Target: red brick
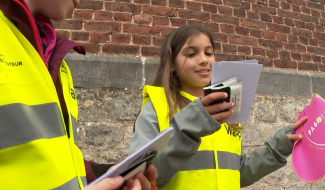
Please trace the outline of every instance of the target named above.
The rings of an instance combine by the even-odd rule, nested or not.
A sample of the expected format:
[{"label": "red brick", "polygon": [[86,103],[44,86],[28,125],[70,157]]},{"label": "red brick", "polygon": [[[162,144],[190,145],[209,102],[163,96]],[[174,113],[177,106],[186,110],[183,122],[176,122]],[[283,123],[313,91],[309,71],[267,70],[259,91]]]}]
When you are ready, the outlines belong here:
[{"label": "red brick", "polygon": [[246,14],[245,10],[239,9],[234,9],[234,15],[238,17],[243,17],[243,19],[246,15]]},{"label": "red brick", "polygon": [[284,33],[290,33],[290,27],[285,26],[276,24],[269,23],[265,24],[267,25],[267,29],[272,31]]},{"label": "red brick", "polygon": [[318,32],[314,31],[313,32],[313,37],[317,39],[324,40],[325,38],[325,34],[323,33]]},{"label": "red brick", "polygon": [[160,25],[169,26],[169,21],[168,17],[161,17],[153,16],[153,25]]},{"label": "red brick", "polygon": [[186,19],[176,18],[170,18],[170,21],[172,26],[176,26],[180,27],[186,25]]},{"label": "red brick", "polygon": [[312,16],[314,16],[318,18],[322,16],[321,15],[320,11],[312,9],[311,12]]},{"label": "red brick", "polygon": [[131,35],[129,34],[119,34],[116,33],[112,34],[112,42],[119,43],[127,43],[129,44],[131,40]]},{"label": "red brick", "polygon": [[125,23],[124,25],[123,23],[123,31],[127,33],[138,34],[152,35],[156,35],[160,34],[161,30],[162,29],[158,26],[155,26],[141,25]]},{"label": "red brick", "polygon": [[287,41],[287,35],[282,33],[276,33],[275,38],[276,36],[276,40],[283,41]]},{"label": "red brick", "polygon": [[316,31],[319,32],[323,33],[324,31],[324,27],[320,25],[315,25],[316,27]]},{"label": "red brick", "polygon": [[305,45],[308,45],[308,38],[300,36],[299,37],[299,42]]},{"label": "red brick", "polygon": [[320,63],[321,63],[322,59],[321,61],[321,56],[313,55],[312,54],[312,58],[313,62]]},{"label": "red brick", "polygon": [[248,2],[242,2],[241,7],[240,5],[240,9],[246,10],[250,10],[251,6],[252,5]]},{"label": "red brick", "polygon": [[297,62],[293,61],[285,60],[274,60],[274,66],[280,68],[286,68],[297,69]]},{"label": "red brick", "polygon": [[215,41],[214,46],[214,50],[217,51],[221,51],[221,44],[220,43],[216,43]]},{"label": "red brick", "polygon": [[291,52],[291,56],[293,60],[298,60],[299,62],[302,58],[301,59],[301,55],[302,54],[298,53]]},{"label": "red brick", "polygon": [[291,34],[299,36],[311,37],[312,36],[312,32],[308,30],[298,29],[300,28],[292,28],[291,33]]},{"label": "red brick", "polygon": [[324,72],[325,72],[325,65],[319,65],[319,71]]},{"label": "red brick", "polygon": [[257,38],[262,38],[262,34],[261,30],[251,29],[250,30],[250,36],[253,36]]},{"label": "red brick", "polygon": [[241,60],[245,59],[245,55],[235,55],[232,53],[216,53],[215,56],[216,57],[216,61],[230,61]]},{"label": "red brick", "polygon": [[291,59],[290,52],[286,51],[279,51],[280,58],[283,59],[290,60]]},{"label": "red brick", "polygon": [[257,0],[257,3],[260,4],[268,5],[268,0]]},{"label": "red brick", "polygon": [[222,0],[202,0],[200,1],[205,2],[213,4],[222,4]]},{"label": "red brick", "polygon": [[222,6],[218,6],[218,8],[219,14],[223,14],[232,15],[233,13],[233,8]]},{"label": "red brick", "polygon": [[325,57],[322,57],[322,62],[324,65],[325,61]]},{"label": "red brick", "polygon": [[311,43],[309,44],[315,46],[319,45],[319,47],[324,48],[325,48],[325,41],[324,40],[310,39],[309,39]]},{"label": "red brick", "polygon": [[74,14],[74,18],[77,19],[92,19],[93,13],[95,11],[89,10],[75,10]]},{"label": "red brick", "polygon": [[184,0],[169,0],[169,7],[182,8],[184,8],[185,4],[184,5]]},{"label": "red brick", "polygon": [[264,56],[266,55],[266,50],[261,48],[257,48],[253,47],[253,55],[257,55]]},{"label": "red brick", "polygon": [[134,0],[134,3],[145,4],[150,4],[150,0]]},{"label": "red brick", "polygon": [[299,63],[299,70],[305,70],[318,71],[318,64],[312,63]]},{"label": "red brick", "polygon": [[[138,24],[149,24],[151,21],[151,16],[149,15],[145,15],[141,14],[139,15],[134,15],[134,22]],[[168,21],[168,18],[167,19]]]},{"label": "red brick", "polygon": [[113,21],[113,12],[109,11],[95,11],[94,14],[94,20],[109,21]]},{"label": "red brick", "polygon": [[133,44],[144,45],[150,45],[151,43],[151,38],[150,36],[134,35],[133,36]]},{"label": "red brick", "polygon": [[274,23],[279,24],[283,24],[284,22],[283,23],[283,18],[281,17],[276,16],[272,16],[273,22]]},{"label": "red brick", "polygon": [[153,37],[153,45],[155,46],[159,46],[160,48],[165,40],[165,37]]},{"label": "red brick", "polygon": [[284,43],[284,49],[287,50],[294,52],[296,52],[305,53],[306,51],[306,50],[305,46],[303,46],[299,44],[288,43]]},{"label": "red brick", "polygon": [[269,5],[275,7],[279,7],[279,1],[277,0],[269,0]]},{"label": "red brick", "polygon": [[307,52],[309,53],[321,55],[325,55],[325,52],[323,48],[314,47],[310,46],[307,46]]},{"label": "red brick", "polygon": [[278,9],[278,16],[285,17],[297,20],[299,20],[299,14],[295,12],[288,11],[280,9]]},{"label": "red brick", "polygon": [[306,1],[304,0],[286,0],[287,2],[292,4],[306,6]]},{"label": "red brick", "polygon": [[234,33],[235,31],[235,26],[233,25],[224,24],[220,24],[221,32],[226,33]]},{"label": "red brick", "polygon": [[250,55],[251,53],[251,47],[247,46],[238,46],[238,52],[241,53],[247,54]]},{"label": "red brick", "polygon": [[257,44],[257,39],[253,37],[244,36],[234,35],[229,35],[229,42],[231,43],[245,45],[252,45],[256,46],[258,43]]},{"label": "red brick", "polygon": [[213,14],[212,13],[211,18],[214,22],[221,23],[226,23],[230,24],[239,25],[239,19],[235,17],[230,17],[232,16],[226,15]]},{"label": "red brick", "polygon": [[312,23],[306,23],[306,29],[313,30],[311,31],[315,30],[315,25]]},{"label": "red brick", "polygon": [[219,25],[216,23],[209,22],[205,22],[204,24],[204,28],[205,28],[210,31],[214,31],[218,32],[219,30]]},{"label": "red brick", "polygon": [[115,21],[131,22],[132,18],[132,14],[131,13],[115,12],[114,17]]},{"label": "red brick", "polygon": [[224,34],[217,32],[212,32],[212,34],[214,38],[215,41],[226,42],[228,42],[228,38],[226,34]]},{"label": "red brick", "polygon": [[88,41],[89,39],[89,34],[90,33],[86,32],[75,31],[71,33],[71,39],[75,41]]},{"label": "red brick", "polygon": [[[312,46],[318,46],[318,43],[320,47],[324,47],[325,49],[325,45],[324,41],[315,39],[310,39],[309,37],[308,42],[308,44]],[[320,45],[323,44],[324,44],[324,46]]]},{"label": "red brick", "polygon": [[284,20],[286,25],[292,26],[296,25],[294,23],[294,20],[289,18],[285,18]]},{"label": "red brick", "polygon": [[311,22],[314,23],[318,24],[319,22],[318,23],[318,18],[316,18],[316,17],[303,14],[300,14],[299,16],[301,21]]},{"label": "red brick", "polygon": [[131,0],[115,0],[118,2],[124,2],[131,3],[133,1]]},{"label": "red brick", "polygon": [[259,46],[263,46],[268,47],[275,49],[282,49],[283,47],[283,43],[279,41],[272,40],[258,39]]},{"label": "red brick", "polygon": [[282,1],[280,3],[280,7],[283,9],[288,10],[292,9],[291,8],[290,4],[286,3]]},{"label": "red brick", "polygon": [[321,14],[322,18],[325,18],[325,12],[323,11],[321,11]]},{"label": "red brick", "polygon": [[190,19],[188,21],[188,25],[194,25],[203,26],[204,24],[202,21]]},{"label": "red brick", "polygon": [[56,30],[56,35],[61,37],[64,38],[69,39],[70,33],[70,31],[64,30]]},{"label": "red brick", "polygon": [[237,46],[233,44],[222,44],[223,52],[228,53],[236,53],[237,51]]},{"label": "red brick", "polygon": [[226,5],[236,7],[241,6],[242,2],[242,0],[222,0],[224,1],[224,5]]},{"label": "red brick", "polygon": [[203,11],[215,13],[217,12],[217,6],[212,4],[202,4],[203,10]]},{"label": "red brick", "polygon": [[105,8],[106,10],[122,12],[136,13],[140,13],[141,11],[141,5],[137,5],[129,3],[110,2],[105,2]]},{"label": "red brick", "polygon": [[259,12],[255,11],[246,11],[247,13],[247,17],[248,19],[252,19],[259,20],[260,19],[259,16]]},{"label": "red brick", "polygon": [[130,45],[112,44],[104,44],[102,47],[102,51],[103,53],[112,54],[127,54],[132,55],[139,54],[140,52],[140,47],[138,46]]},{"label": "red brick", "polygon": [[260,13],[260,17],[262,21],[272,22],[272,16],[270,14],[264,13]]},{"label": "red brick", "polygon": [[85,22],[85,26],[84,24],[85,29],[95,30],[100,31],[117,32],[121,31],[121,25],[120,23],[112,22],[108,22],[92,21],[88,21],[90,22]]},{"label": "red brick", "polygon": [[311,14],[311,10],[310,9],[305,7],[301,7],[302,12],[306,14]]},{"label": "red brick", "polygon": [[252,27],[257,28],[265,29],[266,27],[265,28],[265,23],[260,21],[252,20],[245,19],[241,19],[241,25],[244,26]]},{"label": "red brick", "polygon": [[278,50],[266,50],[267,56],[271,58],[278,58],[279,56],[279,54]]},{"label": "red brick", "polygon": [[307,2],[307,7],[314,9],[324,10],[324,5],[312,2],[308,1]]},{"label": "red brick", "polygon": [[160,55],[160,48],[156,47],[143,47],[142,46],[141,51],[142,56],[154,56],[156,57]]},{"label": "red brick", "polygon": [[90,41],[95,42],[106,42],[110,41],[110,33],[106,32],[91,32],[90,35]]},{"label": "red brick", "polygon": [[267,39],[275,39],[275,32],[269,31],[263,31],[262,33],[264,38]]},{"label": "red brick", "polygon": [[249,33],[249,28],[238,26],[236,26],[236,30],[235,28],[237,34],[248,35]]},{"label": "red brick", "polygon": [[186,6],[188,10],[194,10],[201,11],[201,3],[192,1],[187,1],[186,4]]},{"label": "red brick", "polygon": [[300,21],[296,20],[295,23],[296,27],[301,28],[305,28],[305,22]]},{"label": "red brick", "polygon": [[297,43],[298,41],[298,37],[294,35],[288,35],[288,41],[290,42]]},{"label": "red brick", "polygon": [[293,12],[296,12],[300,13],[301,12],[301,8],[298,6],[291,4],[291,8]]},{"label": "red brick", "polygon": [[94,1],[89,2],[85,1],[81,1],[78,7],[76,8],[79,9],[86,9],[99,10],[103,9],[103,2],[98,1],[94,2]]},{"label": "red brick", "polygon": [[166,6],[167,5],[166,0],[151,0],[152,5]]},{"label": "red brick", "polygon": [[252,4],[252,9],[258,11],[266,12],[274,15],[275,13],[276,15],[276,9],[272,7],[268,7],[267,5],[257,4]]},{"label": "red brick", "polygon": [[171,8],[159,6],[154,6],[144,5],[143,8],[143,14],[148,14],[160,16],[165,16],[176,17],[177,15],[177,10],[175,8]]},{"label": "red brick", "polygon": [[194,11],[182,9],[179,9],[178,12],[178,16],[182,18],[193,19],[201,20],[202,21],[206,21],[210,20],[210,14],[205,12]]},{"label": "red brick", "polygon": [[100,51],[100,45],[97,43],[78,43],[85,48],[88,54],[89,53],[99,53]]},{"label": "red brick", "polygon": [[168,35],[177,28],[171,27],[161,27],[161,33],[163,36],[167,36]]},{"label": "red brick", "polygon": [[303,61],[311,61],[312,60],[312,56],[309,54],[302,54],[302,57]]},{"label": "red brick", "polygon": [[53,21],[54,28],[59,29],[68,29],[81,30],[83,25],[83,22],[80,20],[64,20],[57,22],[58,21]]}]

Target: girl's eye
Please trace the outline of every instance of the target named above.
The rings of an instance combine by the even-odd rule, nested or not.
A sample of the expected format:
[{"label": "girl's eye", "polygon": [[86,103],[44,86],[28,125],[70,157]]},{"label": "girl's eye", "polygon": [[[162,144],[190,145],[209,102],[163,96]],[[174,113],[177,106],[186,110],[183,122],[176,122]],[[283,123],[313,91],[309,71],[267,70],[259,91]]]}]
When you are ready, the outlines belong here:
[{"label": "girl's eye", "polygon": [[214,54],[212,53],[208,53],[207,51],[206,55],[208,56],[212,56]]},{"label": "girl's eye", "polygon": [[196,54],[194,53],[191,53],[187,54],[187,57],[192,57]]}]

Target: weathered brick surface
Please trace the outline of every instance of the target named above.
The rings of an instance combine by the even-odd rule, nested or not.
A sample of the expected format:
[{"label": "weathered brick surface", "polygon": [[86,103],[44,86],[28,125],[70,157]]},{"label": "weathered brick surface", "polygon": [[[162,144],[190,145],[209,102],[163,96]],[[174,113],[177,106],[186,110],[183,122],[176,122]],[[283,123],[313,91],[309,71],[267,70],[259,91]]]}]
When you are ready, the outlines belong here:
[{"label": "weathered brick surface", "polygon": [[[293,63],[280,64],[282,58],[272,54],[272,49],[278,52],[284,50],[293,55],[292,61],[301,61],[297,69],[316,68],[324,68],[322,60],[325,55],[324,31],[325,25],[325,0],[319,0],[232,0],[193,0],[189,1],[181,0],[104,0],[96,1],[82,2],[73,13],[72,17],[60,22],[54,22],[58,35],[87,45],[88,53],[117,55],[122,54],[147,57],[159,57],[158,49],[162,44],[152,39],[162,39],[174,29],[187,24],[202,25],[212,32],[219,45],[221,53],[228,59],[250,59],[248,52],[255,56],[273,59],[272,62],[276,62],[275,67],[286,68],[294,68]],[[109,51],[112,42],[121,43],[121,49],[137,45],[133,51]],[[315,59],[300,59],[304,53],[310,53]],[[245,46],[240,48],[235,52],[223,47],[233,47],[234,45]],[[95,36],[99,32],[106,32],[106,35]],[[127,40],[115,37],[127,37]],[[295,43],[293,45],[284,42]],[[119,43],[113,46],[118,47]],[[318,71],[323,72],[323,69]]]}]

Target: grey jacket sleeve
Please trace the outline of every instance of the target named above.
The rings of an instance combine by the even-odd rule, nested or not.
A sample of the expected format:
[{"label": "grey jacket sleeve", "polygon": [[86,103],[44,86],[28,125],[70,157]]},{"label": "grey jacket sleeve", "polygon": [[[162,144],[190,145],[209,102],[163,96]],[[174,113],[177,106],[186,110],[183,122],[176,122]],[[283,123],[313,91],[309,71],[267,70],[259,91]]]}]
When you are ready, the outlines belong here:
[{"label": "grey jacket sleeve", "polygon": [[[170,182],[175,174],[185,166],[185,165],[196,152],[201,142],[200,137],[203,137],[212,134],[220,129],[220,124],[210,116],[201,103],[199,98],[188,105],[170,119],[170,124],[174,129],[169,141],[164,151],[159,155],[157,157],[154,164],[156,166],[158,173],[158,177],[156,180],[156,186],[160,189]],[[159,132],[159,127],[155,110],[151,101],[148,101],[144,106],[135,123],[135,134],[131,143],[129,154],[133,153],[156,136]]]},{"label": "grey jacket sleeve", "polygon": [[242,148],[241,163],[240,176],[241,182],[240,180],[241,187],[249,186],[266,175],[284,166],[287,162],[286,158],[292,153],[293,145],[293,141],[289,140],[286,134],[294,134],[295,132],[291,126],[286,126],[278,131],[275,136],[273,140],[269,140],[264,143],[267,148],[258,149],[252,152],[251,156],[246,156]]}]

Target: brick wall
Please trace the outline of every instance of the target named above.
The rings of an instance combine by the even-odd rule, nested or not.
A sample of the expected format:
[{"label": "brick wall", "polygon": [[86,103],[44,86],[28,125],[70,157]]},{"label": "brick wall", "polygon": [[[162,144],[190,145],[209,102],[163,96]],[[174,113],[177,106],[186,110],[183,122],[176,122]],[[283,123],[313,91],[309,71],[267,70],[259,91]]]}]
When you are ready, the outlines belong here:
[{"label": "brick wall", "polygon": [[257,59],[266,67],[289,68],[293,69],[319,71],[325,72],[325,35],[324,31],[325,21],[325,0],[214,0],[123,0],[107,1],[93,1],[82,3],[74,12],[71,18],[60,22],[54,22],[58,35],[74,40],[85,46],[90,54],[130,55],[148,57],[158,56],[160,47],[166,35],[175,28],[187,24],[197,24],[202,25],[211,31],[215,38],[217,60],[230,60]]}]

